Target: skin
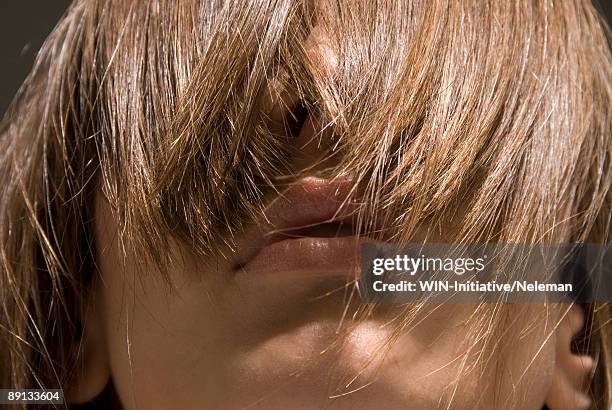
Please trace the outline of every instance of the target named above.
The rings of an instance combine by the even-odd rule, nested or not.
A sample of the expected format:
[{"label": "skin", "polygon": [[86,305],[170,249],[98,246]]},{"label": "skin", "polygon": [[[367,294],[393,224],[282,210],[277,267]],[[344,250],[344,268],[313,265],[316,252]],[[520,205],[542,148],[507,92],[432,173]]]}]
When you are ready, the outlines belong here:
[{"label": "skin", "polygon": [[[396,327],[384,324],[398,312],[385,311],[364,322],[340,321],[345,306],[344,291],[316,299],[320,295],[342,286],[344,279],[303,279],[295,281],[277,277],[273,280],[234,273],[225,258],[200,258],[191,253],[188,246],[175,241],[170,251],[176,261],[169,272],[171,286],[150,268],[136,272],[143,259],[122,253],[118,244],[116,225],[108,206],[100,196],[97,203],[96,239],[101,280],[95,286],[95,309],[101,318],[104,342],[112,379],[122,404],[127,409],[201,408],[332,409],[375,408],[383,402],[388,409],[436,409],[451,399],[451,409],[489,408],[492,402],[518,399],[523,409],[540,409],[554,377],[555,337],[545,339],[550,330],[546,324],[549,317],[542,306],[514,306],[507,334],[517,334],[518,329],[529,329],[510,348],[498,347],[494,357],[462,375],[456,391],[452,388],[464,362],[469,366],[477,362],[477,351],[466,355],[470,329],[465,324],[474,306],[428,306],[417,317],[416,324],[401,332],[400,338],[385,349],[385,343]],[[338,327],[346,337],[337,347],[329,347],[338,338]],[[535,356],[538,366],[528,366]]]}]

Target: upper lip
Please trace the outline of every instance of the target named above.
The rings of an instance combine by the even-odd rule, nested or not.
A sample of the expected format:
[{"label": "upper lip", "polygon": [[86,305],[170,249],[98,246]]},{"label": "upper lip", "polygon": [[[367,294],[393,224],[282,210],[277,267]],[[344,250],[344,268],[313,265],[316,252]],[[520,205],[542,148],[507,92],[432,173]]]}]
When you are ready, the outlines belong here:
[{"label": "upper lip", "polygon": [[261,249],[273,243],[297,236],[308,236],[308,230],[313,227],[336,222],[339,230],[341,226],[352,228],[354,219],[359,208],[359,203],[354,200],[354,184],[347,180],[330,180],[314,177],[306,177],[292,184],[266,207],[261,220],[246,231],[241,241],[241,245],[234,264],[235,269],[239,269],[255,257]]}]

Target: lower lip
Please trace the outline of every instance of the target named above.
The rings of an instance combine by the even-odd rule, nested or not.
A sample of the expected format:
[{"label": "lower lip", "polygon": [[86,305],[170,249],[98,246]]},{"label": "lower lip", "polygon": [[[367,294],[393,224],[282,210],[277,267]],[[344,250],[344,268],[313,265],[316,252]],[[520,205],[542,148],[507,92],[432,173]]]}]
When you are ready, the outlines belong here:
[{"label": "lower lip", "polygon": [[360,245],[364,241],[352,236],[347,237],[308,237],[283,240],[266,245],[248,262],[240,268],[248,275],[267,275],[316,276],[340,276],[355,275],[359,268],[359,253]]}]

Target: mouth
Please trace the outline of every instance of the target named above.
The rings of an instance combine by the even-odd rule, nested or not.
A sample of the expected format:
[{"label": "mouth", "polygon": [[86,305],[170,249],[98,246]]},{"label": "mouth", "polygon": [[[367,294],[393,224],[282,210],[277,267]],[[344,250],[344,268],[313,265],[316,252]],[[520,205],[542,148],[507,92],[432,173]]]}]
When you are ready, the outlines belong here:
[{"label": "mouth", "polygon": [[307,177],[293,184],[266,207],[262,221],[246,232],[234,263],[234,270],[243,272],[249,275],[283,274],[317,276],[355,275],[359,267],[359,245],[369,239],[357,233],[356,219],[360,204],[351,199],[354,195],[354,185],[345,181],[333,181],[312,177]]}]

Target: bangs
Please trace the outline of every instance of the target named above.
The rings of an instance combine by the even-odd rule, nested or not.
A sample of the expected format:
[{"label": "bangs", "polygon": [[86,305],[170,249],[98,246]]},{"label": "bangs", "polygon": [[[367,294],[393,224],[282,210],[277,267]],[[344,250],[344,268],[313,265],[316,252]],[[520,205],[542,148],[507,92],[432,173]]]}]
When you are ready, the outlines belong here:
[{"label": "bangs", "polygon": [[569,2],[551,7],[545,3],[501,4],[380,3],[311,2],[287,1],[240,4],[208,2],[201,5],[172,2],[126,6],[118,2],[97,12],[101,49],[96,50],[99,94],[93,109],[99,124],[98,149],[102,166],[102,187],[131,241],[151,250],[164,249],[167,235],[180,235],[202,253],[211,253],[222,239],[231,247],[233,234],[260,215],[267,195],[304,173],[291,168],[292,152],[285,136],[273,129],[270,119],[274,104],[300,104],[320,125],[319,139],[324,133],[332,142],[319,160],[335,157],[334,166],[318,167],[317,173],[330,177],[350,175],[363,203],[360,219],[362,227],[384,224],[386,239],[407,242],[422,225],[439,231],[454,225],[451,240],[465,242],[490,241],[527,243],[602,240],[607,238],[609,213],[601,212],[609,192],[611,173],[610,58],[604,25],[594,9]]}]

